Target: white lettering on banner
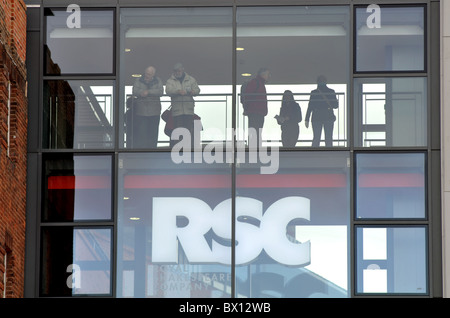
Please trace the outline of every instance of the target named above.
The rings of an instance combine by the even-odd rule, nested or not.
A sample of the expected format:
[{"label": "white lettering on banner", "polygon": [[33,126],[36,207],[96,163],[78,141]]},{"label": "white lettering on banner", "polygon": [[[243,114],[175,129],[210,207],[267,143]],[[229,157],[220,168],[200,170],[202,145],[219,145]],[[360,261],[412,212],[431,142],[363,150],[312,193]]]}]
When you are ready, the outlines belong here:
[{"label": "white lettering on banner", "polygon": [[[178,263],[178,247],[181,246],[190,263],[220,263],[229,265],[231,261],[231,199],[224,200],[213,209],[203,201],[197,198],[187,197],[165,198],[159,197],[153,199],[152,256],[153,263]],[[291,220],[298,219],[310,220],[310,200],[304,197],[292,196],[278,200],[269,207],[263,215],[263,202],[252,198],[242,197],[236,197],[236,265],[249,263],[256,259],[264,249],[271,258],[279,263],[292,266],[307,266],[310,262],[310,241],[302,243],[290,240],[286,234],[287,225]],[[187,219],[187,224],[183,226],[176,222],[181,218]]]}]

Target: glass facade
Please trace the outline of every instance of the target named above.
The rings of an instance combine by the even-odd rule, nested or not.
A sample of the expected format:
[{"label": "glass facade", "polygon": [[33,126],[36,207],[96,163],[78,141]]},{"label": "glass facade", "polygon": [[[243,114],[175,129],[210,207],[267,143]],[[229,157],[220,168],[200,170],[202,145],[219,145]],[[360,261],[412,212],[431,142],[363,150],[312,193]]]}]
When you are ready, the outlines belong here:
[{"label": "glass facade", "polygon": [[127,298],[341,298],[373,296],[432,296],[429,242],[433,225],[429,185],[440,181],[432,179],[430,118],[431,72],[428,68],[428,4],[358,5],[343,0],[334,5],[283,4],[242,6],[234,3],[220,5],[116,6],[110,8],[82,7],[72,12],[63,5],[41,9],[45,30],[41,45],[43,56],[39,156],[37,176],[42,187],[39,196],[37,231],[40,246],[37,297],[99,296]]}]

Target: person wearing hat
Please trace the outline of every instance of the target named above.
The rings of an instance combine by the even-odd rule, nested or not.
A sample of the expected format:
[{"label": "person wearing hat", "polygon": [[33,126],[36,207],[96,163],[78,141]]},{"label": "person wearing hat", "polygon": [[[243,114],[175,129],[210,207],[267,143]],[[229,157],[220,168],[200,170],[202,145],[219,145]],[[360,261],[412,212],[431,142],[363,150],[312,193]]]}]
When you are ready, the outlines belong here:
[{"label": "person wearing hat", "polygon": [[194,114],[195,102],[193,96],[200,94],[200,89],[195,78],[186,73],[182,64],[178,63],[174,65],[173,73],[166,83],[166,94],[171,97],[171,106],[174,123],[174,128],[183,127],[187,129],[191,133],[192,141],[194,136]]},{"label": "person wearing hat", "polygon": [[325,146],[330,147],[332,146],[332,137],[334,125],[336,118],[333,110],[338,108],[338,101],[334,90],[327,87],[327,80],[325,76],[321,75],[317,78],[317,89],[313,90],[310,95],[310,98],[305,119],[305,125],[308,129],[310,118],[311,118],[313,133],[312,147],[318,147],[321,139],[322,129],[324,130],[325,138]]}]

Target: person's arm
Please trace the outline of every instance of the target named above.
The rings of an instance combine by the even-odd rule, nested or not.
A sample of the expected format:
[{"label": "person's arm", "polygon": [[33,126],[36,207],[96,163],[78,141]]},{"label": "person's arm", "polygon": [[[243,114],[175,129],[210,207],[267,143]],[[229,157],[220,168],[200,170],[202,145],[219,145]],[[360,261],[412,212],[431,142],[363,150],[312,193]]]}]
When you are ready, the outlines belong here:
[{"label": "person's arm", "polygon": [[190,94],[193,96],[195,96],[199,94],[200,93],[200,89],[198,84],[196,80],[194,79],[196,78],[191,77],[192,82],[191,85],[191,90]]},{"label": "person's arm", "polygon": [[176,95],[178,94],[177,91],[179,90],[179,86],[176,85],[175,81],[174,81],[170,79],[166,81],[166,94],[170,96]]},{"label": "person's arm", "polygon": [[154,96],[162,96],[164,92],[162,81],[158,78],[157,80],[157,84],[152,86],[148,91],[148,94]]},{"label": "person's arm", "polygon": [[148,95],[148,91],[137,81],[136,81],[133,86],[132,93],[134,96],[139,97],[144,97]]}]

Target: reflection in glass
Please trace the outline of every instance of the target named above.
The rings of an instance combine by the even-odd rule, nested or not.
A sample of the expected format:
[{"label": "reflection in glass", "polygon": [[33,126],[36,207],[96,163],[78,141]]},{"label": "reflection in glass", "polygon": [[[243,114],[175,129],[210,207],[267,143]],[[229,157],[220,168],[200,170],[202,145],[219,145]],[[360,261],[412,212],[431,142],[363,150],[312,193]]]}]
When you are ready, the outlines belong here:
[{"label": "reflection in glass", "polygon": [[358,146],[370,147],[375,146],[425,146],[427,142],[427,82],[425,78],[381,78],[373,79],[363,78],[355,80],[355,144]]},{"label": "reflection in glass", "polygon": [[111,295],[111,271],[112,269],[111,256],[112,244],[111,237],[112,233],[111,229],[105,228],[88,229],[65,227],[49,227],[43,229],[42,237],[41,282],[40,290],[42,296],[64,296],[87,295]]},{"label": "reflection in glass", "polygon": [[[219,142],[231,139],[232,135],[228,130],[231,126],[232,96],[232,8],[164,8],[140,9],[127,8],[121,10],[121,39],[120,64],[122,77],[121,88],[123,95],[123,107],[121,113],[124,119],[121,133],[121,145],[127,148],[154,148],[154,144],[141,145],[133,140],[143,138],[132,135],[141,120],[138,116],[145,113],[126,103],[132,95],[137,96],[135,102],[140,98],[133,89],[134,84],[141,82],[146,69],[151,65],[155,70],[155,77],[160,78],[164,86],[164,95],[160,97],[161,108],[155,107],[146,115],[159,115],[172,105],[174,113],[178,119],[196,114],[201,118],[201,128],[197,131],[203,144]],[[166,124],[164,120],[154,124],[157,131],[151,133],[158,136],[157,147],[168,147],[171,134],[165,132]],[[175,73],[175,67],[179,62],[187,75],[182,82],[176,81],[177,87],[171,90],[173,82],[169,80]],[[187,93],[180,98],[179,89],[182,94]],[[187,80],[192,77],[195,81]]]},{"label": "reflection in glass", "polygon": [[44,108],[43,147],[53,149],[73,149],[112,148],[114,141],[114,118],[113,114],[114,96],[114,81],[91,81],[71,80],[67,81],[59,80],[57,81],[44,81]]},{"label": "reflection in glass", "polygon": [[110,156],[75,156],[73,158],[65,159],[60,156],[56,159],[47,159],[44,166],[45,176],[45,190],[42,217],[44,221],[62,221],[85,220],[110,220],[112,216],[112,208],[111,204],[112,192],[112,182],[111,178],[112,162]]},{"label": "reflection in glass", "polygon": [[83,8],[77,11],[60,9],[55,9],[45,8],[46,31],[45,44],[45,75],[80,74],[84,73],[91,74],[113,74],[114,10],[90,10]]},{"label": "reflection in glass", "polygon": [[[311,146],[313,138],[312,125],[305,127],[305,120],[311,92],[317,88],[317,78],[323,74],[328,80],[328,87],[337,91],[338,108],[333,110],[336,117],[333,130],[333,146],[347,146],[347,102],[346,97],[349,75],[349,8],[344,6],[335,7],[331,6],[285,6],[283,7],[237,7],[237,75],[238,107],[237,116],[238,140],[250,143],[247,139],[249,135],[248,126],[250,120],[257,116],[259,125],[263,125],[262,132],[263,145],[268,143],[281,145],[281,126],[274,117],[280,115],[283,94],[287,91],[293,92],[295,102],[299,104],[304,118],[299,124],[299,135],[295,146]],[[268,69],[271,76],[264,82],[265,91],[257,84],[255,89],[249,89],[247,84],[260,77],[258,73],[262,69]],[[259,99],[256,110],[244,110],[243,97],[248,95],[265,100],[268,106]],[[240,91],[243,85],[245,90]]]},{"label": "reflection in glass", "polygon": [[356,186],[356,214],[358,218],[425,218],[426,214],[425,197],[426,199],[425,184],[425,155],[422,153],[381,153],[361,154],[356,154]]},{"label": "reflection in glass", "polygon": [[170,153],[128,153],[119,155],[118,224],[117,293],[117,297],[194,298],[205,297],[210,298],[231,297],[231,192],[231,169],[227,163],[173,163]]},{"label": "reflection in glass", "polygon": [[427,284],[427,250],[426,227],[390,227],[384,228],[358,227],[356,232],[357,252],[357,265],[356,269],[357,285],[357,293],[396,294],[424,294],[428,293]]},{"label": "reflection in glass", "polygon": [[423,71],[425,68],[425,36],[424,7],[409,7],[405,6],[399,7],[392,7],[388,6],[369,9],[366,7],[356,8],[356,71],[376,71],[380,72],[385,71]]},{"label": "reflection in glass", "polygon": [[348,152],[321,153],[315,152],[302,153],[280,152],[278,173],[274,174],[260,174],[260,165],[250,163],[240,164],[237,169],[236,184],[238,197],[236,199],[236,240],[236,296],[258,298],[270,297],[297,298],[348,297],[348,256],[348,223],[350,218]]}]

